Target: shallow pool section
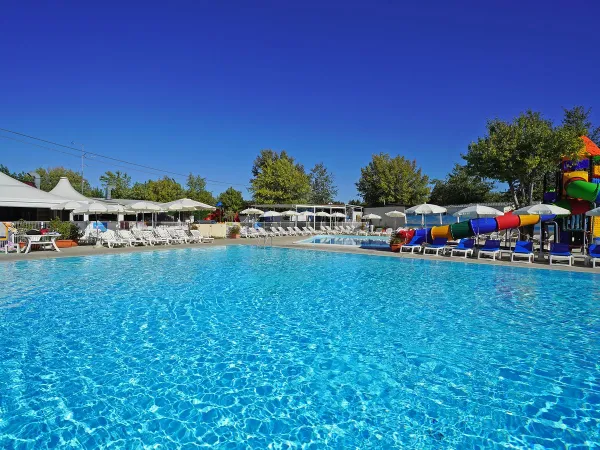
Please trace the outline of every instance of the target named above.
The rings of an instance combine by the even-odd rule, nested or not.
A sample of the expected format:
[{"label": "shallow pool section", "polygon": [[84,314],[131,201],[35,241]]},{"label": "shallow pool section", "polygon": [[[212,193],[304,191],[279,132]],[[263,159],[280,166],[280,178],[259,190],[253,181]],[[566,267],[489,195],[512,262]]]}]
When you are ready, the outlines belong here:
[{"label": "shallow pool section", "polygon": [[348,254],[242,246],[233,246],[0,264],[0,448],[33,449],[58,448],[409,448],[427,449],[562,448],[594,448],[600,442],[600,276],[588,274]]},{"label": "shallow pool section", "polygon": [[299,242],[300,244],[331,245],[336,245],[351,246],[365,248],[376,248],[389,249],[389,236],[367,236],[345,235],[315,235],[317,236],[312,236]]}]

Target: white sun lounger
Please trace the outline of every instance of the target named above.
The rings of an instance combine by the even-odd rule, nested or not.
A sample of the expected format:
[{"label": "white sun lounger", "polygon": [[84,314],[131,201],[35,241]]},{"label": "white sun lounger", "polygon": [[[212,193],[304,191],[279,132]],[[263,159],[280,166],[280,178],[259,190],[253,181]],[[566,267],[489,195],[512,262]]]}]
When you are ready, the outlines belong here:
[{"label": "white sun lounger", "polygon": [[124,246],[128,245],[128,243],[116,236],[115,232],[112,230],[107,230],[107,231],[100,233],[100,240],[104,246],[105,243],[110,249],[116,246]]},{"label": "white sun lounger", "polygon": [[126,242],[129,246],[140,245],[149,245],[149,244],[146,240],[134,236],[131,231],[127,230],[118,230],[117,233],[118,237],[122,240]]},{"label": "white sun lounger", "polygon": [[206,237],[201,234],[199,230],[190,230],[191,233],[195,238],[197,242],[206,243],[210,243],[214,241],[214,238],[210,237]]},{"label": "white sun lounger", "polygon": [[144,237],[145,238],[149,240],[153,240],[155,244],[165,244],[167,245],[171,243],[170,239],[166,239],[155,233],[150,229],[146,229],[141,231]]}]

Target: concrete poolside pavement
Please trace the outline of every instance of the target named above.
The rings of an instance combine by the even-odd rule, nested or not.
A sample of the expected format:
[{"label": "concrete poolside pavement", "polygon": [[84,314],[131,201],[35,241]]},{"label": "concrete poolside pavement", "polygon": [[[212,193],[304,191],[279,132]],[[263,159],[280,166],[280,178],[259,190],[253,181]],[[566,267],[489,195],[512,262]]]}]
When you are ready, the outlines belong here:
[{"label": "concrete poolside pavement", "polygon": [[365,249],[350,246],[304,244],[298,242],[307,238],[300,236],[283,236],[265,240],[261,238],[243,239],[215,239],[212,243],[144,246],[110,248],[87,245],[62,249],[60,252],[41,250],[33,251],[27,254],[10,253],[7,255],[0,253],[0,268],[3,262],[8,262],[51,259],[56,258],[93,256],[101,255],[124,254],[138,252],[167,251],[186,248],[200,248],[220,246],[233,246],[237,245],[266,246],[299,250],[323,251],[405,259],[422,259],[452,263],[481,264],[496,266],[514,267],[588,273],[600,273],[600,269],[595,270],[588,266],[584,265],[582,260],[578,259],[575,266],[557,265],[549,265],[547,259],[540,260],[536,257],[536,261],[532,264],[518,262],[512,263],[506,258],[494,261],[487,259],[442,256],[402,253],[394,253],[385,250]]}]

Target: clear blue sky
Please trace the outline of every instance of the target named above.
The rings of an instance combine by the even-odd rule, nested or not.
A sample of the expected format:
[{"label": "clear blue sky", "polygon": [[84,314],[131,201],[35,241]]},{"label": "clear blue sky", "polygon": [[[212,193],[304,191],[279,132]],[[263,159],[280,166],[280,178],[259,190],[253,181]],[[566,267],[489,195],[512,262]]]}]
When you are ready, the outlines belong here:
[{"label": "clear blue sky", "polygon": [[[102,2],[5,2],[0,17],[0,126],[66,144],[76,140],[92,151],[176,172],[191,172],[228,183],[248,184],[252,161],[261,148],[285,149],[308,168],[320,160],[335,173],[342,201],[356,197],[354,183],[373,152],[387,152],[415,159],[431,177],[444,177],[470,142],[483,132],[487,117],[509,118],[528,108],[543,111],[549,118],[560,119],[561,107],[581,104],[594,108],[594,120],[600,123],[600,27],[598,2],[447,2],[359,2],[351,1],[282,1]],[[0,138],[0,161],[14,170],[30,170],[38,166],[62,165],[78,170],[79,160]],[[103,171],[117,168],[91,161],[86,171],[93,185]],[[211,182],[208,187],[216,194],[228,186]],[[135,180],[144,180],[150,175],[128,170]]]}]

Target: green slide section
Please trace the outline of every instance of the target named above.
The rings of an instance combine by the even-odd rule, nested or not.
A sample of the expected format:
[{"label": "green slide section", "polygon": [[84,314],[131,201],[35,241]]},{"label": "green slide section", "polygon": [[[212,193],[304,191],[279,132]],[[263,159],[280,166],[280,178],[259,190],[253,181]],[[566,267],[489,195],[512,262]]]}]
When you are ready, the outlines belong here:
[{"label": "green slide section", "polygon": [[461,222],[455,223],[450,226],[450,232],[453,238],[454,239],[458,239],[470,237],[473,234],[470,229],[468,221]]},{"label": "green slide section", "polygon": [[591,202],[595,202],[598,197],[599,193],[600,185],[595,183],[588,182],[579,180],[569,183],[566,187],[566,192],[569,196],[574,198],[586,200]]}]

